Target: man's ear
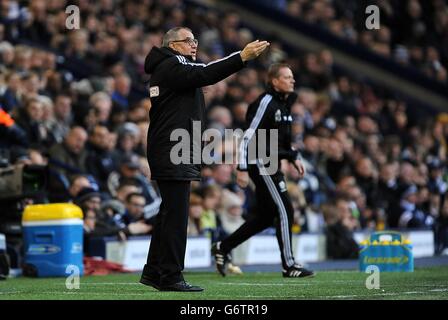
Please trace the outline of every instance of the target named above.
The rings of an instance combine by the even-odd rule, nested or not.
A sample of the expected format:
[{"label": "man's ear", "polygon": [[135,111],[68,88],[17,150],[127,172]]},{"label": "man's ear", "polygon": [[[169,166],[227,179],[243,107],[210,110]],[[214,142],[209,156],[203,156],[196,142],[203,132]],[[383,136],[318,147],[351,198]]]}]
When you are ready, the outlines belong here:
[{"label": "man's ear", "polygon": [[168,44],[168,47],[173,50],[175,50],[174,45],[172,42]]},{"label": "man's ear", "polygon": [[273,77],[271,84],[273,88],[277,87],[278,83],[278,79],[274,78]]}]

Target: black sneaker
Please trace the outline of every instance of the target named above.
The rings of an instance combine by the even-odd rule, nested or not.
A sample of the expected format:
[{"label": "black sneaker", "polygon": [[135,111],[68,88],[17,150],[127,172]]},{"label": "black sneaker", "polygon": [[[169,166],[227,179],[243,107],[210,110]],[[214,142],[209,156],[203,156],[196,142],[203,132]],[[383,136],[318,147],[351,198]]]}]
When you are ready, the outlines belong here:
[{"label": "black sneaker", "polygon": [[220,248],[220,246],[221,242],[217,242],[212,245],[212,255],[214,256],[216,268],[219,273],[224,277],[226,276],[226,271],[227,265],[231,260],[230,255],[223,252]]},{"label": "black sneaker", "polygon": [[204,289],[198,286],[194,286],[190,284],[183,280],[174,284],[161,286],[160,287],[159,291],[166,291],[185,292],[200,292],[204,290]]},{"label": "black sneaker", "polygon": [[153,279],[143,274],[142,275],[139,282],[142,284],[153,287],[154,288],[161,291],[159,281]]},{"label": "black sneaker", "polygon": [[287,270],[283,270],[283,277],[288,278],[297,278],[314,277],[315,275],[315,273],[314,272],[303,267],[299,265],[293,265],[295,266],[291,267]]}]

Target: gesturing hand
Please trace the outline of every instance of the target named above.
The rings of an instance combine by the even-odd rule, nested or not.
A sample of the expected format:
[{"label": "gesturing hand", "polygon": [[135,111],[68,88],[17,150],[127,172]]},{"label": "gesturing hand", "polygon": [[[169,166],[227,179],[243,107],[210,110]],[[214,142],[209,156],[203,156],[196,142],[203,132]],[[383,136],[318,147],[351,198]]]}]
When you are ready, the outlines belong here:
[{"label": "gesturing hand", "polygon": [[303,178],[304,177],[306,172],[304,164],[299,160],[295,160],[294,163],[294,165],[298,172],[299,176],[299,178]]},{"label": "gesturing hand", "polygon": [[255,59],[256,58],[270,45],[270,43],[266,41],[261,41],[257,40],[247,44],[240,54],[243,61],[244,62]]}]

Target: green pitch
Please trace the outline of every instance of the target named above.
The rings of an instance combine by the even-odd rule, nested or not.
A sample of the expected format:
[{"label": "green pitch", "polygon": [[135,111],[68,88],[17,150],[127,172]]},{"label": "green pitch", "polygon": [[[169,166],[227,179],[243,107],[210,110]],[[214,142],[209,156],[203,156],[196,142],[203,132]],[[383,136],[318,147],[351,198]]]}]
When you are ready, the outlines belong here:
[{"label": "green pitch", "polygon": [[32,279],[28,278],[15,278],[0,282],[0,299],[28,299],[53,300],[57,299],[96,300],[111,299],[115,300],[152,299],[174,300],[185,299],[191,300],[198,299],[202,300],[209,299],[219,300],[258,299],[268,300],[277,299],[287,300],[294,299],[425,299],[448,299],[448,267],[436,267],[432,268],[418,269],[413,273],[380,273],[380,289],[368,290],[365,285],[368,274],[354,271],[319,271],[315,278],[305,279],[283,279],[279,273],[246,273],[242,275],[230,275],[224,278],[214,273],[187,272],[184,277],[190,282],[204,287],[205,291],[201,293],[185,293],[159,292],[154,289],[138,283],[139,274],[123,274],[103,276],[89,276],[80,278],[80,289],[66,289],[65,278]]}]

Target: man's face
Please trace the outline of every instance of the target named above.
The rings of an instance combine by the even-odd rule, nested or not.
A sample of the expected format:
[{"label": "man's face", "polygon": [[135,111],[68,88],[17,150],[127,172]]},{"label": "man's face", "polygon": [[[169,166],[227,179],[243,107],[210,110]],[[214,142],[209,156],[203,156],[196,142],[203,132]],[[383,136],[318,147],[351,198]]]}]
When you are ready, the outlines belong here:
[{"label": "man's face", "polygon": [[66,139],[66,144],[69,150],[74,153],[78,154],[84,149],[85,143],[87,140],[87,133],[82,129],[73,129],[68,135]]},{"label": "man's face", "polygon": [[67,119],[70,115],[71,111],[71,99],[65,96],[61,96],[56,99],[56,102],[54,108],[55,116],[59,119],[63,119],[63,120]]},{"label": "man's face", "polygon": [[96,196],[93,196],[84,202],[84,204],[88,209],[95,210],[100,210],[101,206],[101,198]]},{"label": "man's face", "polygon": [[178,38],[177,38],[169,44],[170,47],[183,55],[187,56],[191,56],[194,61],[196,60],[196,57],[198,45],[195,41],[194,34],[193,36],[192,32],[186,29],[181,29],[178,33]]},{"label": "man's face", "polygon": [[278,73],[278,77],[277,77],[272,80],[272,84],[275,90],[281,93],[290,93],[294,91],[294,84],[295,82],[293,74],[290,68],[285,67],[280,69]]},{"label": "man's face", "polygon": [[94,130],[91,140],[96,146],[102,149],[107,149],[110,137],[109,132],[107,128],[102,126],[96,126]]},{"label": "man's face", "polygon": [[146,203],[145,198],[141,196],[132,196],[126,204],[127,209],[130,214],[135,218],[139,218],[143,216],[143,210]]},{"label": "man's face", "polygon": [[31,102],[27,107],[27,109],[29,116],[32,120],[38,121],[42,120],[43,112],[43,106],[40,102],[36,101],[35,102]]}]

